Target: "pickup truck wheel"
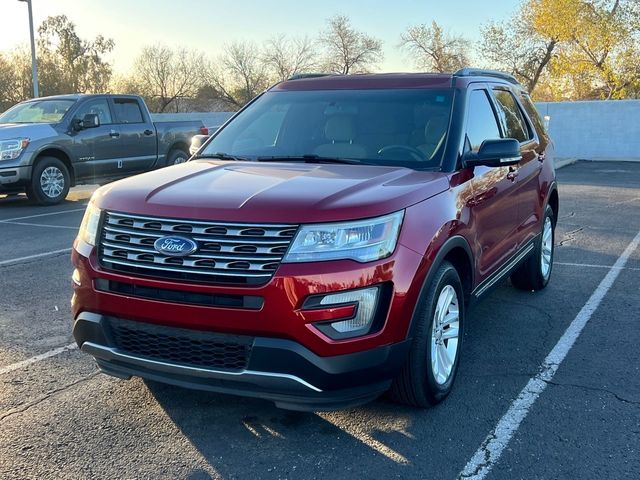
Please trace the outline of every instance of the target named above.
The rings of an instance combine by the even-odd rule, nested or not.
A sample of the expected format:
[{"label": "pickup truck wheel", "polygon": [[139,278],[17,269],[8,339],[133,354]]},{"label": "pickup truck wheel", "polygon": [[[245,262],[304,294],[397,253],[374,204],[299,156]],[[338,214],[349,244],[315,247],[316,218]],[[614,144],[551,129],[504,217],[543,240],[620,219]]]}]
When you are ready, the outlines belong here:
[{"label": "pickup truck wheel", "polygon": [[524,290],[540,290],[546,287],[550,279],[553,263],[555,228],[554,213],[550,206],[546,206],[545,213],[542,224],[542,230],[533,252],[529,258],[511,275],[511,282],[516,288]]},{"label": "pickup truck wheel", "polygon": [[168,155],[166,164],[167,166],[180,164],[185,162],[189,159],[190,155],[186,152],[179,149],[175,149],[170,151]]},{"label": "pickup truck wheel", "polygon": [[429,287],[423,293],[419,302],[415,320],[417,324],[409,356],[399,376],[395,379],[390,391],[391,398],[400,403],[423,408],[441,402],[451,391],[457,371],[463,336],[464,315],[465,315],[462,284],[455,268],[449,262],[444,262],[438,269]]},{"label": "pickup truck wheel", "polygon": [[59,203],[65,199],[69,191],[70,185],[70,175],[68,170],[64,163],[55,157],[42,157],[37,162],[32,172],[31,180],[27,188],[27,195],[29,199],[41,205],[54,205]]}]

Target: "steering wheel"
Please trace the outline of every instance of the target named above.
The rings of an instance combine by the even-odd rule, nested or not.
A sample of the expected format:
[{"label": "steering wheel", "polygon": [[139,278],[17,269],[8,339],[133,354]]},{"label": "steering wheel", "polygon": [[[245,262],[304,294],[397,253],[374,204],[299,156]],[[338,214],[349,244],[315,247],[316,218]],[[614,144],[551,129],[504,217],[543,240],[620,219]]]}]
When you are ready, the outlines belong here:
[{"label": "steering wheel", "polygon": [[418,149],[412,146],[404,145],[396,144],[398,145],[389,145],[382,148],[376,153],[379,155],[387,158],[392,157],[391,159],[400,160],[407,160],[422,161],[426,160],[426,156]]}]

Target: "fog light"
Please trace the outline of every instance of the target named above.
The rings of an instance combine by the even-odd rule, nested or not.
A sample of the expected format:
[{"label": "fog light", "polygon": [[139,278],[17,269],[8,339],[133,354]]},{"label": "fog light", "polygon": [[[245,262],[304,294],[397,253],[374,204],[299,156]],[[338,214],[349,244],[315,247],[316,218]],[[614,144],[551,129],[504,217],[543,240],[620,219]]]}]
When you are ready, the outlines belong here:
[{"label": "fog light", "polygon": [[75,285],[79,287],[81,286],[81,280],[80,273],[78,269],[74,269],[73,273],[72,274],[72,280]]},{"label": "fog light", "polygon": [[354,337],[366,334],[371,330],[376,314],[380,292],[380,288],[377,286],[362,289],[330,294],[323,296],[313,296],[306,301],[303,308],[308,309],[319,309],[338,306],[351,305],[355,305],[355,313],[352,318],[339,320],[331,322],[322,322],[314,323],[315,327],[326,335],[333,339],[342,339]]}]

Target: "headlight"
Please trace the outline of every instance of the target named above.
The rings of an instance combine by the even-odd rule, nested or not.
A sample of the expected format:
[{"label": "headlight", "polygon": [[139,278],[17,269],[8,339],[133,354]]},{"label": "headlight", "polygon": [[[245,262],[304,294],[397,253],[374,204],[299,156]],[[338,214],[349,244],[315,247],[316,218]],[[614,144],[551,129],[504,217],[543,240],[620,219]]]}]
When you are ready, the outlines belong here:
[{"label": "headlight", "polygon": [[400,211],[395,213],[371,219],[336,223],[304,225],[300,228],[288,252],[282,262],[286,263],[320,261],[342,259],[350,259],[362,262],[366,262],[384,258],[392,254],[395,248],[404,212]]},{"label": "headlight", "polygon": [[19,139],[4,140],[0,141],[0,160],[10,160],[18,158],[24,149],[28,146],[29,142],[29,138],[17,138]]},{"label": "headlight", "polygon": [[96,246],[96,237],[101,214],[101,210],[94,205],[92,201],[88,205],[83,218],[78,235],[79,238],[91,246]]}]

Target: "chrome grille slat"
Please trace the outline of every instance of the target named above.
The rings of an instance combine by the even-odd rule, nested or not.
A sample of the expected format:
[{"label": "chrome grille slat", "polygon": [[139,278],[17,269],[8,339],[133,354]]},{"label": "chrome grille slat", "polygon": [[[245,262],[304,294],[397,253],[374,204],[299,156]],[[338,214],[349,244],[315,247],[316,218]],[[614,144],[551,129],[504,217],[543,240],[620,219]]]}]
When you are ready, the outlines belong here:
[{"label": "chrome grille slat", "polygon": [[[251,260],[277,261],[281,260],[282,255],[257,256],[237,255],[239,256],[218,255],[218,252],[211,252],[216,254],[216,258],[223,260],[232,260],[237,261],[242,260],[253,261]],[[125,250],[145,253],[158,254],[153,248],[147,248],[133,247],[124,243],[120,244],[111,243],[111,242],[104,241],[102,244],[105,250]],[[211,259],[211,254],[193,254],[188,257],[190,258],[203,259]],[[233,253],[241,253],[239,252],[230,252]],[[107,255],[112,255],[110,254],[104,253]]]},{"label": "chrome grille slat", "polygon": [[[104,269],[137,273],[155,277],[227,283],[264,283],[270,279],[279,265],[298,227],[294,225],[256,224],[229,224],[196,220],[179,220],[105,212],[100,234],[99,260]],[[169,235],[180,235],[191,239],[198,244],[198,251],[184,257],[173,257],[164,255],[156,251],[153,245],[157,239]]]}]

